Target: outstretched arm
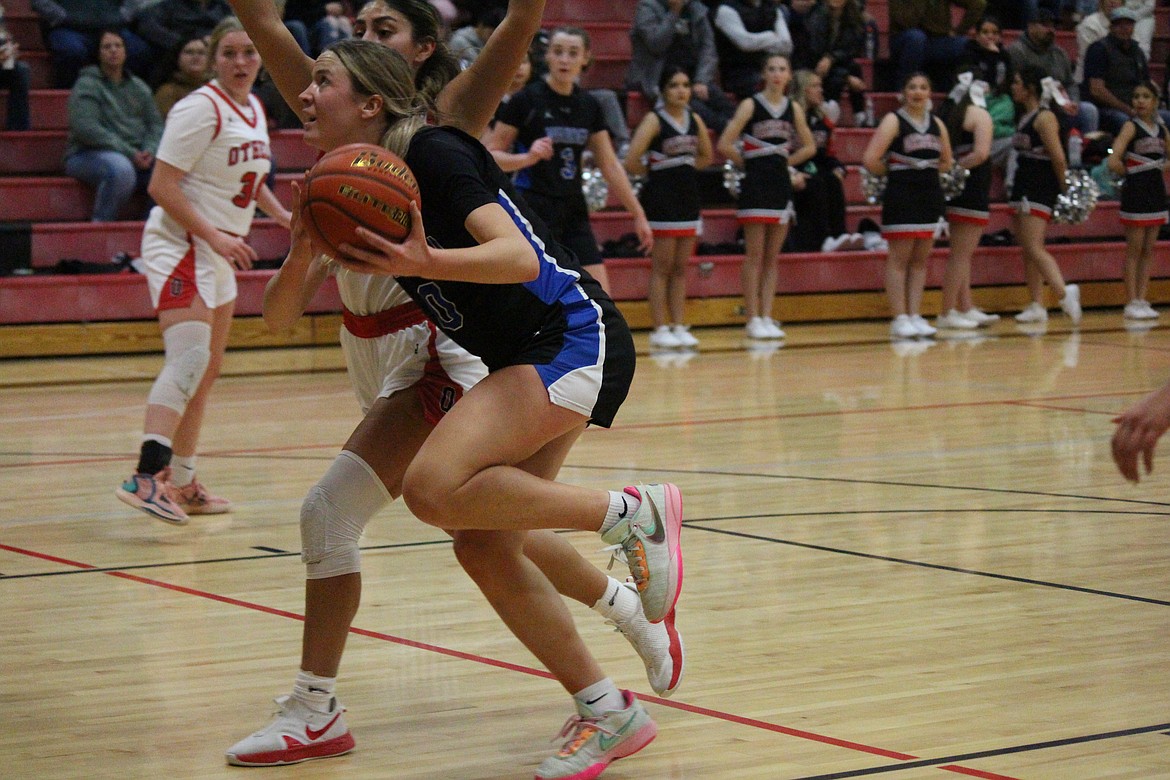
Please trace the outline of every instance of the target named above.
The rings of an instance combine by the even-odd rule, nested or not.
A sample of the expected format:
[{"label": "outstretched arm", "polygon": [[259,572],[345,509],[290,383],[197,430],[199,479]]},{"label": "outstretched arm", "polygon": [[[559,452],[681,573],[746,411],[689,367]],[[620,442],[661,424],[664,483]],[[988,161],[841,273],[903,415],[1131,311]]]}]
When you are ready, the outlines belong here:
[{"label": "outstretched arm", "polygon": [[526,56],[533,38],[539,30],[546,0],[510,0],[505,19],[498,25],[480,54],[471,65],[452,80],[438,95],[437,104],[443,122],[476,137],[480,136],[495,112],[522,61]]},{"label": "outstretched arm", "polygon": [[313,59],[304,54],[284,24],[274,3],[269,0],[228,0],[253,42],[284,101],[301,117],[302,106],[298,96],[312,81]]},{"label": "outstretched arm", "polygon": [[1152,470],[1154,454],[1158,440],[1170,426],[1170,383],[1154,392],[1113,420],[1118,425],[1112,440],[1112,456],[1119,470],[1126,479],[1136,483],[1140,480],[1139,455],[1148,475]]}]

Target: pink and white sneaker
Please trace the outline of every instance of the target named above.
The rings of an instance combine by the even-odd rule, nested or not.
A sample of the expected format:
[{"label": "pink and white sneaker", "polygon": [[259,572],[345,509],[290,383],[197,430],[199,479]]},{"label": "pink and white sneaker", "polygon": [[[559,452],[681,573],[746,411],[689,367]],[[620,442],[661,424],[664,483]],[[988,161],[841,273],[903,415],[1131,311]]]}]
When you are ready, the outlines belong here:
[{"label": "pink and white sneaker", "polygon": [[232,746],[225,755],[228,764],[239,766],[271,766],[293,764],[305,761],[342,755],[355,749],[355,741],[344,721],[344,709],[335,698],[331,700],[329,712],[318,712],[290,696],[284,696],[275,700],[279,707],[271,723]]},{"label": "pink and white sneaker", "polygon": [[123,502],[155,518],[174,525],[186,525],[189,519],[188,515],[175,500],[175,489],[170,483],[171,469],[168,467],[154,475],[138,473],[132,475],[115,490],[115,495]]},{"label": "pink and white sneaker", "polygon": [[641,500],[638,509],[629,516],[621,518],[616,524],[602,535],[602,540],[624,558],[640,597],[646,619],[652,623],[662,622],[676,605],[683,579],[683,563],[680,542],[683,514],[681,493],[674,484],[663,483],[625,487],[624,492]]},{"label": "pink and white sneaker", "polygon": [[186,486],[174,489],[176,503],[189,515],[199,515],[218,514],[231,512],[235,506],[230,500],[210,494],[206,487],[195,478],[191,483]]},{"label": "pink and white sneaker", "polygon": [[535,780],[593,780],[601,775],[612,761],[629,756],[639,751],[655,738],[658,728],[631,692],[622,691],[626,708],[606,712],[598,716],[582,713],[569,718],[559,736],[566,740],[558,753],[544,760],[536,771]]}]

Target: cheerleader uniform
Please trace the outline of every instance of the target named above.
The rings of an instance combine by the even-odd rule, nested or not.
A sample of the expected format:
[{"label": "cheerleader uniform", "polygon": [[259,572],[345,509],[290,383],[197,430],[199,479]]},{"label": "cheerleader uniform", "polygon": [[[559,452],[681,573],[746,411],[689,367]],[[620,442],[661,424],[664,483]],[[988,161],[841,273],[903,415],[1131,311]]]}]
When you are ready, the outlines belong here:
[{"label": "cheerleader uniform", "polygon": [[[946,209],[947,219],[952,222],[960,222],[984,226],[989,223],[990,192],[992,173],[990,159],[970,170],[963,191],[948,203]],[[962,129],[958,136],[954,152],[956,160],[972,151],[974,143],[974,133]]]},{"label": "cheerleader uniform", "polygon": [[776,108],[769,104],[762,92],[753,95],[754,111],[741,138],[745,174],[742,180],[738,199],[737,218],[740,223],[787,224],[795,214],[788,164],[789,146],[795,134],[792,103],[786,96]]},{"label": "cheerleader uniform", "polygon": [[695,162],[698,147],[697,124],[693,113],[687,109],[682,126],[665,111],[656,111],[661,128],[647,149],[647,178],[639,197],[654,236],[662,237],[694,237],[700,233],[700,202]]},{"label": "cheerleader uniform", "polygon": [[934,239],[945,211],[945,200],[939,178],[939,165],[942,149],[941,131],[932,113],[927,112],[922,123],[915,122],[902,108],[895,112],[899,123],[898,133],[887,151],[888,178],[882,208],[882,235],[886,240],[909,239]]},{"label": "cheerleader uniform", "polygon": [[1034,216],[1049,221],[1061,189],[1049,155],[1035,127],[1035,122],[1041,110],[1048,110],[1038,108],[1020,119],[1011,144],[1017,156],[1017,167],[1009,198],[1009,204],[1019,214]]},{"label": "cheerleader uniform", "polygon": [[1166,125],[1158,120],[1152,127],[1139,119],[1134,118],[1129,121],[1134,125],[1135,133],[1125,152],[1124,159],[1126,170],[1120,201],[1120,221],[1123,225],[1137,227],[1155,227],[1167,223],[1170,219],[1166,201],[1167,196],[1162,167],[1166,159],[1165,151]]}]

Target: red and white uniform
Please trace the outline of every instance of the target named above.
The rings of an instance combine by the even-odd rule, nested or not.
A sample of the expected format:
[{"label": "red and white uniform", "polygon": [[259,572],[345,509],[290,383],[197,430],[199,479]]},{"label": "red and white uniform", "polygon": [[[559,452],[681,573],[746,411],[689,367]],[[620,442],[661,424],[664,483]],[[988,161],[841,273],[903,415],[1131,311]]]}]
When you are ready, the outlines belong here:
[{"label": "red and white uniform", "polygon": [[393,278],[356,273],[331,263],[344,308],[340,338],[350,379],[364,416],[376,399],[416,385],[427,421],[435,425],[463,394],[488,374],[482,361],[459,346],[437,328]]},{"label": "red and white uniform", "polygon": [[[238,236],[248,235],[256,207],[256,196],[271,169],[267,121],[260,101],[250,94],[246,106],[235,102],[214,80],[177,103],[169,113],[156,158],[185,172],[179,188],[198,211],[220,230]],[[142,256],[153,305],[158,309],[187,308],[197,293],[210,309],[233,301],[237,294],[234,268],[204,241],[190,234],[162,208],[156,205],[148,218],[142,241]]]}]

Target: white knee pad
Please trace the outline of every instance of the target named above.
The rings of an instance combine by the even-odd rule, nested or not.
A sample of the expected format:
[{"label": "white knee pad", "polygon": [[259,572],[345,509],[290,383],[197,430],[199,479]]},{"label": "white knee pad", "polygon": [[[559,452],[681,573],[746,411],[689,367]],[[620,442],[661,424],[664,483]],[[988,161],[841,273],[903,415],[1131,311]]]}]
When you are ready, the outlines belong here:
[{"label": "white knee pad", "polygon": [[210,362],[211,325],[206,322],[187,321],[172,325],[163,332],[165,351],[164,366],[151,389],[148,399],[148,404],[165,406],[181,413],[185,411],[188,402],[197,389]]},{"label": "white knee pad", "polygon": [[372,468],[360,457],[350,451],[341,451],[319,482],[309,490],[301,508],[302,560],[307,565],[307,579],[320,579],[360,572],[359,543],[365,527],[374,514],[391,500],[390,494]]}]

